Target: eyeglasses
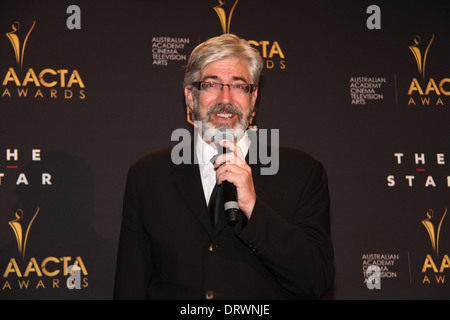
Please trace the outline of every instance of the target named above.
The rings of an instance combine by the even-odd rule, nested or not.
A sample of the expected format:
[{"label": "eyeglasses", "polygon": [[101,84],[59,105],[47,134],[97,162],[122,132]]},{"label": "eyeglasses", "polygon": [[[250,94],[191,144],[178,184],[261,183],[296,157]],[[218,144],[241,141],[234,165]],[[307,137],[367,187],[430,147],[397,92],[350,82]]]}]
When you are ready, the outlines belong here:
[{"label": "eyeglasses", "polygon": [[255,87],[253,84],[225,84],[213,82],[208,82],[202,81],[200,82],[193,82],[192,85],[193,86],[199,90],[208,93],[217,94],[222,91],[224,86],[228,86],[229,89],[231,93],[238,94],[247,94],[253,92],[253,91]]}]

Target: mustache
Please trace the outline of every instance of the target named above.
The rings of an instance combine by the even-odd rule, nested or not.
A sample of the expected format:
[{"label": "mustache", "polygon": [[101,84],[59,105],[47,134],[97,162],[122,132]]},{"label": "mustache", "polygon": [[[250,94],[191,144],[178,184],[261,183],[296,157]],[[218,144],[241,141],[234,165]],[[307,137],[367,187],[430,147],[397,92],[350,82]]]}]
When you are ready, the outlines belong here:
[{"label": "mustache", "polygon": [[238,108],[231,104],[226,104],[220,103],[212,107],[206,112],[206,115],[209,119],[212,114],[217,113],[227,113],[236,115],[239,121],[243,119],[243,115],[242,111]]}]

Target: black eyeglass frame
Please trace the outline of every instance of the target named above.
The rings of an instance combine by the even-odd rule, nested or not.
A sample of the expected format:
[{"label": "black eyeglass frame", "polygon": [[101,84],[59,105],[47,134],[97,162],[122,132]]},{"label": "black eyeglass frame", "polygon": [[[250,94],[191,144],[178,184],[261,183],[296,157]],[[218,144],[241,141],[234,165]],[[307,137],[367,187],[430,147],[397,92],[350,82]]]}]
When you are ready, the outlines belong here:
[{"label": "black eyeglass frame", "polygon": [[256,87],[255,85],[251,84],[227,84],[219,83],[211,81],[196,81],[198,82],[193,82],[191,85],[201,91],[202,91],[201,85],[204,83],[212,83],[216,85],[221,85],[220,91],[223,91],[224,86],[228,86],[228,87],[231,93],[231,87],[235,87],[236,85],[240,85],[245,86],[248,88],[248,92],[245,92],[245,94],[252,93]]}]

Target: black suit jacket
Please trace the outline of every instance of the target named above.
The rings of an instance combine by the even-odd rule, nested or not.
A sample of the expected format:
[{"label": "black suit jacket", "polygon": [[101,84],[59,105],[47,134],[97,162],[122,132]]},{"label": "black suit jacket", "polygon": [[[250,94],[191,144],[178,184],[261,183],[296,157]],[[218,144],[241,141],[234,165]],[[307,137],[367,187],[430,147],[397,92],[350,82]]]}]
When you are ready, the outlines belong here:
[{"label": "black suit jacket", "polygon": [[260,175],[260,165],[251,165],[257,199],[251,218],[248,222],[244,218],[235,228],[227,225],[225,216],[221,216],[217,225],[212,232],[198,166],[194,164],[174,165],[171,160],[171,148],[148,154],[134,164],[129,171],[124,199],[123,216],[118,255],[114,299],[275,299],[318,298],[325,294],[331,285],[333,274],[333,253],[329,232],[329,196],[326,172],[321,164],[303,152],[281,148],[280,153],[280,168],[276,175]]}]

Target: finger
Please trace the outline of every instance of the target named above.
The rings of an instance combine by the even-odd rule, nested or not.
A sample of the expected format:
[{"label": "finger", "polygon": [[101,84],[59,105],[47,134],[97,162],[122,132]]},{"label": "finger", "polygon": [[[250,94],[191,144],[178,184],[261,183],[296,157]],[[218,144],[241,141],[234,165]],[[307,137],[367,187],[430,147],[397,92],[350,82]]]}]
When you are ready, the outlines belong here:
[{"label": "finger", "polygon": [[243,185],[248,182],[252,180],[252,175],[250,166],[240,166],[225,164],[216,169],[216,174],[217,182],[220,183],[226,180],[232,183],[236,183],[238,185]]},{"label": "finger", "polygon": [[245,159],[243,159],[239,157],[234,153],[229,153],[225,154],[218,156],[214,165],[215,169],[216,169],[222,165],[224,164],[239,165],[245,165]]},{"label": "finger", "polygon": [[246,179],[242,179],[242,174],[241,174],[237,172],[226,170],[222,170],[219,172],[217,172],[216,178],[217,184],[221,184],[225,181],[227,181],[233,184],[237,188],[243,186]]},{"label": "finger", "polygon": [[238,155],[238,157],[245,158],[241,149],[238,145],[233,143],[233,142],[225,140],[224,140],[219,143],[224,147],[227,148]]},{"label": "finger", "polygon": [[256,199],[256,194],[253,182],[251,169],[248,165],[246,166],[240,166],[224,164],[216,170],[216,179],[218,184],[222,184],[225,180],[231,183],[236,187],[239,206],[244,213],[248,219],[250,219],[254,206]]},{"label": "finger", "polygon": [[215,168],[216,168],[225,163],[232,164],[236,164],[241,165],[246,164],[245,158],[240,148],[232,143],[231,142],[222,143],[224,147],[229,149],[231,152],[226,153],[219,156],[217,158],[215,162]]}]

